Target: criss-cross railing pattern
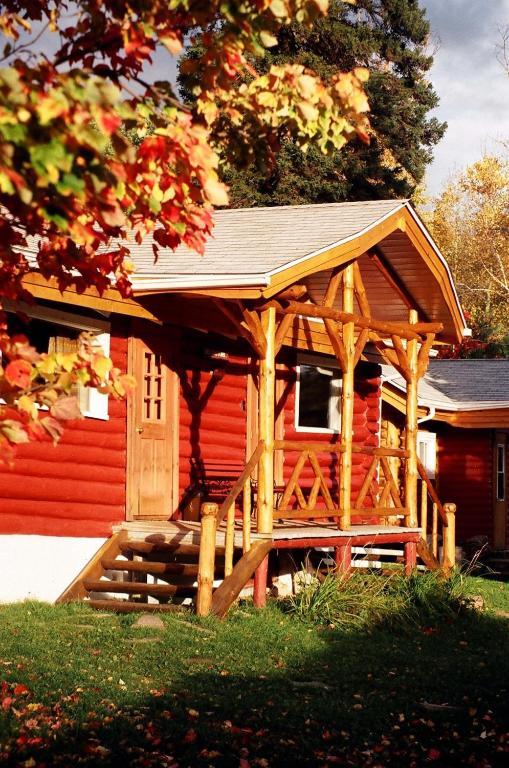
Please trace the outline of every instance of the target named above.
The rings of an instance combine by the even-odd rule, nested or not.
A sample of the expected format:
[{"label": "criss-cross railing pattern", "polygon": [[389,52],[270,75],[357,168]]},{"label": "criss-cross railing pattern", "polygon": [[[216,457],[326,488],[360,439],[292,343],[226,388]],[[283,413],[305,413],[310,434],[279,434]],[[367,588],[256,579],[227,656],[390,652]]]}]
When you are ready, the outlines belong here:
[{"label": "criss-cross railing pattern", "polygon": [[330,488],[320,464],[319,454],[329,454],[329,464],[339,465],[336,457],[341,453],[341,446],[337,444],[305,443],[298,441],[276,441],[274,449],[288,452],[298,452],[298,457],[274,511],[274,519],[294,518],[335,517],[339,515],[338,504],[334,502]]},{"label": "criss-cross railing pattern", "polygon": [[[409,511],[405,506],[400,491],[399,479],[390,462],[391,459],[405,460],[409,456],[408,451],[390,447],[367,448],[353,449],[353,452],[371,455],[371,461],[362,485],[352,508],[352,515],[359,515],[367,513],[380,517],[407,516]],[[372,500],[370,505],[365,504],[367,500]]]},{"label": "criss-cross railing pattern", "polygon": [[[340,444],[310,443],[283,440],[275,442],[275,449],[299,454],[274,510],[274,519],[338,518],[343,511],[338,504],[339,472],[339,455],[345,450]],[[371,457],[364,480],[350,512],[355,516],[369,515],[384,518],[394,516],[407,516],[408,512],[401,495],[398,477],[391,466],[391,459],[405,460],[408,456],[408,451],[386,447],[354,447],[352,453]],[[330,470],[326,472],[323,457],[328,454],[327,466]],[[335,474],[334,480],[330,480],[330,474]]]}]

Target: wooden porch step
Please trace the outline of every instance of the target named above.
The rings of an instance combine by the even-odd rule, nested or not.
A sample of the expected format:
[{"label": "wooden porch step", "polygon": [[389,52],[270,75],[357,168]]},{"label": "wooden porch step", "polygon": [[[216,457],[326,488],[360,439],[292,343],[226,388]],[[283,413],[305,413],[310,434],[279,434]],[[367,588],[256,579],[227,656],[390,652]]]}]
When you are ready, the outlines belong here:
[{"label": "wooden porch step", "polygon": [[[120,551],[124,554],[131,553],[142,556],[149,554],[166,554],[178,556],[184,555],[198,558],[200,548],[199,544],[188,544],[176,543],[172,544],[165,542],[151,542],[143,540],[129,540],[120,543]],[[224,556],[225,550],[224,546],[216,546],[216,556]]]},{"label": "wooden porch step", "polygon": [[116,593],[142,595],[148,595],[159,598],[168,598],[177,595],[180,597],[193,597],[196,592],[196,588],[191,585],[157,584],[151,584],[132,582],[100,580],[99,581],[85,580],[84,583],[85,589],[89,592],[95,592]]},{"label": "wooden porch step", "polygon": [[85,604],[97,610],[121,613],[140,612],[151,612],[183,613],[188,612],[185,606],[170,604],[141,603],[132,601],[114,599],[110,600],[90,599]]},{"label": "wooden porch step", "polygon": [[131,552],[142,556],[155,553],[192,555],[199,556],[199,544],[171,544],[163,542],[150,542],[142,540],[129,540],[121,543],[120,548],[122,553],[127,554]]},{"label": "wooden porch step", "polygon": [[137,573],[159,575],[197,576],[198,572],[198,564],[191,563],[144,561],[137,561],[105,558],[100,562],[105,570],[125,571],[131,573]]}]

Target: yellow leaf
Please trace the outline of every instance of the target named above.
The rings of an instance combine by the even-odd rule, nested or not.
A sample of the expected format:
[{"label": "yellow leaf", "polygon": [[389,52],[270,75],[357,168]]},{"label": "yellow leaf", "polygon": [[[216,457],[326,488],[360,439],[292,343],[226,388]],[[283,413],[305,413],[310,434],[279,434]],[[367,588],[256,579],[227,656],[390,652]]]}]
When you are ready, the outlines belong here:
[{"label": "yellow leaf", "polygon": [[273,0],[270,4],[270,9],[276,18],[286,18],[288,15],[288,10],[287,3],[282,0]]},{"label": "yellow leaf", "polygon": [[110,358],[103,356],[96,356],[91,365],[92,369],[99,379],[104,380],[112,367],[112,362]]},{"label": "yellow leaf", "polygon": [[56,360],[59,366],[60,366],[68,373],[72,371],[74,367],[78,360],[78,357],[76,353],[67,353],[69,354],[58,353],[56,356]]},{"label": "yellow leaf", "polygon": [[167,35],[169,36],[160,37],[160,40],[170,53],[171,55],[176,56],[182,49],[182,42],[174,35]]},{"label": "yellow leaf", "polygon": [[318,116],[318,110],[312,105],[309,102],[303,101],[298,104],[298,108],[301,114],[305,120],[309,122],[313,122],[317,120]]},{"label": "yellow leaf", "polygon": [[228,193],[226,185],[220,182],[216,174],[209,174],[209,175],[204,185],[204,192],[210,203],[214,206],[224,206],[228,205],[229,201]]},{"label": "yellow leaf", "polygon": [[18,409],[30,415],[32,419],[37,419],[37,407],[35,403],[32,398],[26,395],[22,395],[17,401],[17,405]]},{"label": "yellow leaf", "polygon": [[37,369],[44,375],[50,376],[54,374],[56,370],[57,366],[55,355],[47,355],[42,357],[42,359],[37,365]]},{"label": "yellow leaf", "polygon": [[274,35],[267,31],[263,30],[260,34],[260,38],[263,45],[267,48],[273,47],[278,43],[277,39]]}]

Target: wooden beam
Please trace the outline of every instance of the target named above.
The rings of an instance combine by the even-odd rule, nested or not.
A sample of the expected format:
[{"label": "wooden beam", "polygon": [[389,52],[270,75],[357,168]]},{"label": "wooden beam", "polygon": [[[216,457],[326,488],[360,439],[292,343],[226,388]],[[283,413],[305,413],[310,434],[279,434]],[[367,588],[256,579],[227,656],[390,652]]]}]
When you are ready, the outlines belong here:
[{"label": "wooden beam", "polygon": [[429,354],[432,347],[435,339],[435,335],[430,333],[426,335],[426,339],[419,350],[418,356],[417,367],[417,372],[419,380],[424,375],[428,367],[429,363]]},{"label": "wooden beam", "polygon": [[[407,342],[406,356],[408,361],[409,377],[407,381],[406,417],[405,434],[405,447],[408,452],[408,458],[405,465],[405,506],[408,510],[406,521],[407,527],[418,527],[418,514],[417,483],[418,477],[417,454],[417,442],[418,378],[417,366],[418,352],[418,343],[415,339]],[[412,309],[409,313],[409,322],[413,324],[417,323],[418,316],[416,310]]]},{"label": "wooden beam", "polygon": [[360,359],[369,338],[369,329],[363,328],[360,332],[356,342],[355,347],[354,367],[356,366]]},{"label": "wooden beam", "polygon": [[254,541],[251,547],[236,564],[230,576],[228,576],[214,592],[212,600],[211,613],[221,618],[225,617],[229,609],[238,597],[240,593],[257,568],[264,559],[272,547],[272,541],[270,540],[258,540]]},{"label": "wooden beam", "polygon": [[369,318],[371,317],[371,311],[360,269],[357,260],[354,264],[354,285],[355,293],[362,316]]},{"label": "wooden beam", "polygon": [[250,328],[247,328],[235,314],[228,304],[222,299],[214,299],[214,303],[226,318],[227,317],[237,331],[239,335],[246,339],[250,345],[255,351],[259,357],[263,357],[262,348],[259,346],[257,338],[253,334]]},{"label": "wooden beam", "polygon": [[197,583],[196,612],[198,616],[207,616],[211,610],[215,565],[216,532],[218,505],[214,503],[204,503],[201,508],[200,546]]},{"label": "wooden beam", "polygon": [[242,313],[244,320],[248,326],[254,339],[258,349],[260,350],[260,357],[264,357],[266,353],[266,337],[260,319],[258,312],[247,309],[239,302],[239,307]]},{"label": "wooden beam", "polygon": [[408,309],[416,308],[419,314],[425,321],[429,321],[429,317],[422,307],[417,305],[415,300],[400,278],[398,274],[383,254],[380,249],[375,247],[368,255],[387,282],[396,292]]},{"label": "wooden beam", "polygon": [[298,300],[302,298],[307,292],[307,286],[302,284],[296,284],[284,290],[275,297],[278,300]]},{"label": "wooden beam", "polygon": [[443,528],[443,560],[442,565],[443,569],[447,574],[456,564],[456,552],[455,529],[455,523],[456,505],[452,503],[444,503],[444,509],[447,522],[447,526]]},{"label": "wooden beam", "polygon": [[275,355],[277,356],[283,344],[289,330],[291,326],[295,319],[295,316],[289,315],[285,315],[280,321],[277,328],[275,339]]},{"label": "wooden beam", "polygon": [[331,275],[322,303],[323,307],[332,307],[336,298],[339,287],[343,278],[343,267],[337,267],[331,271]]},{"label": "wooden beam", "polygon": [[[355,342],[355,324],[352,320],[343,324],[343,342],[346,358],[343,373],[341,397],[341,442],[343,450],[340,457],[339,502],[340,511],[339,526],[341,530],[349,530],[351,522],[351,515],[350,511],[351,503],[352,457],[354,396]],[[353,317],[354,299],[354,283],[353,264],[349,264],[345,268],[343,275],[343,312]]]},{"label": "wooden beam", "polygon": [[259,369],[259,439],[264,445],[259,464],[258,477],[258,533],[271,534],[273,526],[274,475],[275,404],[275,338],[276,312],[274,307],[269,307],[261,312],[261,323],[266,341],[265,354],[260,358]]},{"label": "wooden beam", "polygon": [[346,370],[347,364],[346,353],[343,341],[338,324],[334,321],[329,319],[324,319],[324,324],[334,353],[342,371]]},{"label": "wooden beam", "polygon": [[411,324],[382,321],[354,314],[353,307],[351,312],[336,310],[330,307],[318,306],[313,304],[291,301],[284,307],[277,302],[270,302],[264,306],[274,306],[280,314],[292,314],[323,319],[331,319],[342,324],[351,323],[358,327],[376,331],[388,336],[395,334],[406,340],[415,340],[420,341],[420,335],[428,333],[439,333],[443,328],[442,323],[418,323],[413,326]]},{"label": "wooden beam", "polygon": [[411,376],[410,371],[409,364],[406,351],[403,346],[401,339],[396,335],[392,335],[391,338],[394,348],[396,352],[400,368],[403,372],[405,380],[408,382]]},{"label": "wooden beam", "polygon": [[408,366],[402,368],[397,354],[394,348],[387,346],[377,333],[369,332],[369,340],[372,341],[375,347],[379,353],[389,364],[393,366],[404,379],[407,380],[407,374]]}]

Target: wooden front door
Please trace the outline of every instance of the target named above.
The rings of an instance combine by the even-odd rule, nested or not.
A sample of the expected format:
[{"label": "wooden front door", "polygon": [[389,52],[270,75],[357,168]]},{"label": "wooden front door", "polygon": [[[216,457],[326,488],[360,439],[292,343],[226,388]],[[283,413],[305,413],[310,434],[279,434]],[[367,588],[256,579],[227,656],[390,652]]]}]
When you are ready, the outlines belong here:
[{"label": "wooden front door", "polygon": [[164,332],[144,331],[130,339],[130,369],[137,382],[137,387],[130,403],[129,433],[130,437],[128,471],[128,520],[145,519],[169,519],[176,509],[178,497],[178,378],[170,364],[172,353],[171,345],[177,342],[166,328]]},{"label": "wooden front door", "polygon": [[508,463],[507,458],[507,446],[506,433],[502,432],[495,432],[493,465],[494,465],[494,533],[494,547],[502,549],[509,545],[506,539],[507,520],[508,516],[508,493],[507,470]]}]

